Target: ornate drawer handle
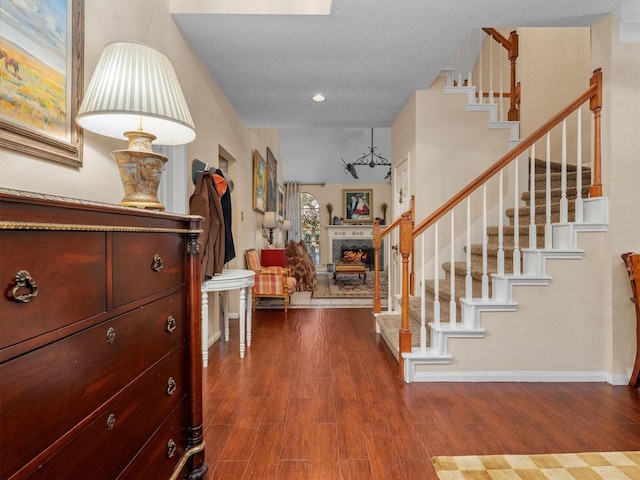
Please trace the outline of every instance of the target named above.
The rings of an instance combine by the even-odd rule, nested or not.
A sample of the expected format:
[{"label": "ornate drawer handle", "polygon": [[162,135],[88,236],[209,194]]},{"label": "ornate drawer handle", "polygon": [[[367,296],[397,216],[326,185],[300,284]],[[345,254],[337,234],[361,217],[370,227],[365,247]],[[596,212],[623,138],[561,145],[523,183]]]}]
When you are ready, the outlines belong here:
[{"label": "ornate drawer handle", "polygon": [[175,331],[177,327],[177,323],[173,316],[169,316],[167,320],[166,330],[167,332],[172,333]]},{"label": "ornate drawer handle", "polygon": [[177,445],[171,438],[168,442],[167,447],[167,451],[166,455],[168,459],[169,458],[173,457],[177,449]]},{"label": "ornate drawer handle", "polygon": [[167,384],[166,394],[168,395],[172,395],[176,390],[177,389],[177,385],[173,377],[169,377]]},{"label": "ornate drawer handle", "polygon": [[163,268],[163,263],[162,259],[159,254],[155,254],[153,258],[152,266],[152,270],[156,272],[160,272]]},{"label": "ornate drawer handle", "polygon": [[114,343],[116,335],[115,329],[112,327],[110,327],[107,332],[106,337],[107,335],[107,342],[112,345]]},{"label": "ornate drawer handle", "polygon": [[[36,297],[38,292],[38,288],[35,282],[28,271],[24,270],[20,270],[15,276],[14,281],[15,285],[12,291],[12,297],[16,302],[21,303],[28,303],[32,298]],[[20,295],[17,294],[18,290],[22,288],[28,288],[31,293]]]},{"label": "ornate drawer handle", "polygon": [[110,413],[107,419],[107,428],[109,431],[113,430],[115,424],[115,420],[116,420],[115,414],[112,413],[111,415]]}]

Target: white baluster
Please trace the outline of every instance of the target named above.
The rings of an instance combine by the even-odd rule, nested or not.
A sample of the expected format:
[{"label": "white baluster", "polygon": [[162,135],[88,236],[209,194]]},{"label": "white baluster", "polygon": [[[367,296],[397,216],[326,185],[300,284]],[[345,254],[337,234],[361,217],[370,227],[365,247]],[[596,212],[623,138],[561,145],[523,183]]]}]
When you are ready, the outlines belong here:
[{"label": "white baluster", "polygon": [[467,84],[468,86],[472,86],[472,63],[471,65],[472,57],[472,44],[473,32],[472,30],[469,34],[468,51],[467,80]]},{"label": "white baluster", "polygon": [[577,111],[577,141],[576,182],[577,195],[575,205],[575,222],[583,222],[583,209],[582,186],[582,132],[581,111],[582,107],[579,107]]},{"label": "white baluster", "polygon": [[479,31],[479,47],[478,72],[479,70],[478,77],[478,95],[476,103],[480,103],[480,104],[484,103],[482,87],[483,86],[482,73],[483,75],[482,68],[482,61],[483,39],[483,32],[481,28]]},{"label": "white baluster", "polygon": [[452,208],[451,213],[451,220],[450,245],[450,316],[449,320],[451,328],[454,328],[456,323],[456,317],[455,286],[455,232],[454,211]]},{"label": "white baluster", "polygon": [[489,57],[489,104],[494,104],[494,99],[493,95],[494,91],[493,86],[493,51],[495,42],[492,35],[489,38],[489,50],[490,48]]},{"label": "white baluster", "polygon": [[440,313],[439,290],[439,256],[438,252],[439,248],[438,243],[439,245],[438,221],[436,221],[434,227],[435,234],[434,249],[434,316],[434,324],[439,327],[440,323]]},{"label": "white baluster", "polygon": [[[425,282],[425,268],[423,267],[421,270],[421,279],[420,283],[421,287],[420,304],[421,308],[420,309],[421,326],[420,327],[420,348],[422,351],[426,351],[426,305]],[[421,254],[422,264],[424,265],[426,256],[425,255],[425,236],[424,232],[421,236]]]},{"label": "white baluster", "polygon": [[487,269],[488,244],[487,237],[487,194],[486,181],[483,185],[483,208],[482,231],[482,300],[487,302],[489,294],[489,287]]},{"label": "white baluster", "polygon": [[566,194],[567,172],[567,154],[566,131],[566,118],[562,122],[562,152],[561,175],[561,189],[560,212],[560,222],[564,223],[568,221],[568,202]]},{"label": "white baluster", "polygon": [[551,155],[550,144],[550,131],[546,136],[546,159],[545,172],[546,176],[545,178],[546,182],[545,187],[545,210],[546,214],[545,227],[545,249],[552,249],[552,235],[551,212],[551,174],[550,159]]},{"label": "white baluster", "polygon": [[503,181],[503,174],[504,168],[499,173],[499,205],[498,212],[499,210],[498,229],[498,240],[497,263],[497,273],[501,275],[504,274],[504,217],[503,198],[504,194]]},{"label": "white baluster", "polygon": [[458,87],[462,86],[462,73],[461,52],[461,48],[457,48],[457,85]]},{"label": "white baluster", "polygon": [[466,265],[465,288],[465,296],[468,300],[473,298],[472,289],[471,260],[471,210],[470,195],[467,198],[467,214],[466,237]]},{"label": "white baluster", "polygon": [[529,236],[529,248],[533,249],[537,248],[537,244],[536,217],[536,203],[535,192],[536,188],[535,183],[535,165],[536,161],[535,152],[535,143],[531,148],[530,173],[530,213]]},{"label": "white baluster", "polygon": [[504,98],[503,75],[503,73],[502,62],[499,62],[499,102],[500,117],[500,121],[504,121],[504,107],[503,102]]},{"label": "white baluster", "polygon": [[513,271],[514,275],[520,275],[521,273],[520,263],[519,232],[519,187],[518,183],[519,179],[519,157],[516,157],[514,161],[514,236],[513,259]]}]

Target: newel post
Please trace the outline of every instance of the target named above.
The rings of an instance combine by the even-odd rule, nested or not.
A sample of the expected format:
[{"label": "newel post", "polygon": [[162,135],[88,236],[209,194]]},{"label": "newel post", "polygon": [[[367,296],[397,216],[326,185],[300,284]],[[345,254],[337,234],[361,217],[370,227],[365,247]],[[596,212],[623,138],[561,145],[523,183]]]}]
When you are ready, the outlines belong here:
[{"label": "newel post", "polygon": [[404,380],[404,360],[402,354],[411,351],[411,333],[409,327],[409,258],[412,253],[413,240],[412,235],[412,221],[410,213],[406,212],[402,214],[400,225],[400,237],[399,248],[402,258],[402,295],[401,328],[399,334],[399,371],[401,379]]},{"label": "newel post", "polygon": [[602,97],[602,70],[599,68],[594,71],[590,81],[590,85],[594,90],[590,100],[590,109],[594,115],[594,146],[593,169],[593,181],[590,189],[589,196],[593,198],[602,196],[601,145],[601,119]]},{"label": "newel post", "polygon": [[519,111],[517,107],[519,103],[519,84],[516,77],[516,62],[519,55],[519,38],[516,31],[511,31],[509,39],[509,48],[508,53],[511,66],[510,71],[510,108],[507,117],[509,121],[519,121]]},{"label": "newel post", "polygon": [[379,263],[381,243],[381,230],[379,221],[377,219],[374,223],[373,229],[374,269],[374,289],[373,310],[374,314],[381,312],[380,287],[379,278]]}]

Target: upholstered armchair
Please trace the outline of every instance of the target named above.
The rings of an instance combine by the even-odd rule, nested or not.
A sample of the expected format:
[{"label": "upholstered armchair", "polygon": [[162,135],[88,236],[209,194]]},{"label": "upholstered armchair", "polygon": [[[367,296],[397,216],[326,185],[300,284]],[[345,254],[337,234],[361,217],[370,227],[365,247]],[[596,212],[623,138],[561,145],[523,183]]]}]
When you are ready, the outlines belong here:
[{"label": "upholstered armchair", "polygon": [[288,268],[276,266],[265,267],[261,266],[258,252],[254,249],[250,249],[245,252],[245,257],[247,268],[255,272],[255,282],[252,290],[253,296],[252,309],[255,310],[256,298],[282,298],[284,301],[284,308],[286,313],[288,307],[290,295],[296,291],[296,279],[290,276],[290,271]]},{"label": "upholstered armchair", "polygon": [[290,270],[292,276],[297,280],[297,289],[301,291],[314,291],[317,285],[316,271],[315,266],[309,255],[303,240],[297,243],[292,240],[287,243],[285,250],[286,265]]}]

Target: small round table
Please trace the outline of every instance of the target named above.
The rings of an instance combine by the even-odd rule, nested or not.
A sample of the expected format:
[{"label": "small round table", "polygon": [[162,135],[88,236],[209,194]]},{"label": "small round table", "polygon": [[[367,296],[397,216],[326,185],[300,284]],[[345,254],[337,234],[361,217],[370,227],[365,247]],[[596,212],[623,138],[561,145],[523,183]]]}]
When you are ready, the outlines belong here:
[{"label": "small round table", "polygon": [[229,307],[228,294],[230,290],[240,289],[239,312],[239,326],[240,358],[244,358],[245,350],[245,321],[246,323],[246,345],[251,346],[252,287],[255,280],[255,274],[254,270],[234,269],[224,269],[221,274],[217,274],[211,279],[201,284],[202,302],[201,318],[202,326],[202,349],[203,367],[208,366],[208,293],[213,292],[223,292],[224,332],[225,341],[229,341]]}]

